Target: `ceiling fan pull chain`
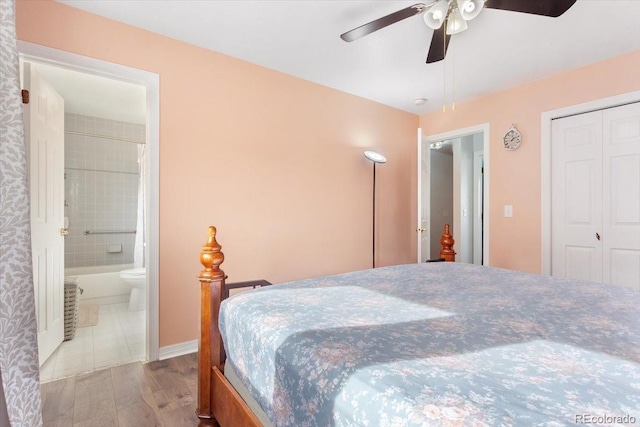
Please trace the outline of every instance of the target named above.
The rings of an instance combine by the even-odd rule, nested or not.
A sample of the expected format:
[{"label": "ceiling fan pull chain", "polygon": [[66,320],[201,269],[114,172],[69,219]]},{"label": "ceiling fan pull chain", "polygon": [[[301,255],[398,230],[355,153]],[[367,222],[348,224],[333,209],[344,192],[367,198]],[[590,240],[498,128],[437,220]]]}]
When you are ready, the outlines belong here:
[{"label": "ceiling fan pull chain", "polygon": [[[443,103],[442,112],[445,113],[446,111],[446,62],[443,57]],[[446,52],[446,39],[447,41],[446,34],[443,38],[443,52]]]},{"label": "ceiling fan pull chain", "polygon": [[452,72],[452,88],[451,92],[452,96],[452,106],[451,108],[453,112],[456,109],[455,96],[455,52],[451,52]]}]

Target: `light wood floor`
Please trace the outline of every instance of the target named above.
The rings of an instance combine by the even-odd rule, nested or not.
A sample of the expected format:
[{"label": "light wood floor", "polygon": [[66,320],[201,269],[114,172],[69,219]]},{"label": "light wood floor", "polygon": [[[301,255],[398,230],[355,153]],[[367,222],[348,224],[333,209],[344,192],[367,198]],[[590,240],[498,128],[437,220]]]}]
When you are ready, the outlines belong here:
[{"label": "light wood floor", "polygon": [[134,426],[138,427],[157,426],[175,427],[186,426],[198,426],[198,419],[195,414],[197,393],[197,358],[195,353],[170,359],[143,364],[138,362],[46,383],[41,385],[44,427],[123,427]]}]

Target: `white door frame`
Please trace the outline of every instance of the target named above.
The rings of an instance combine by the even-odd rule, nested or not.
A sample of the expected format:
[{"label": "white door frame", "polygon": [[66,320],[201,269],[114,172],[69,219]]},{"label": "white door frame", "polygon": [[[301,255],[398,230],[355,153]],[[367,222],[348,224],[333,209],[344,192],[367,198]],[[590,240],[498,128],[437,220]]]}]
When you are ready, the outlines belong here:
[{"label": "white door frame", "polygon": [[548,111],[541,114],[541,252],[541,274],[551,275],[552,240],[551,231],[551,217],[552,210],[551,199],[552,195],[551,166],[552,120],[632,103],[640,101],[640,91],[634,91],[623,94]]},{"label": "white door frame", "polygon": [[[416,227],[420,229],[422,201],[421,189],[421,176],[422,172],[421,155],[421,151],[422,145],[445,140],[460,138],[479,133],[483,133],[483,152],[485,169],[484,182],[484,195],[485,205],[483,223],[483,265],[490,265],[489,246],[489,233],[490,227],[489,206],[490,200],[489,196],[490,170],[490,158],[489,154],[490,150],[490,123],[485,123],[468,127],[433,135],[424,136],[420,127],[418,130],[418,192],[417,205],[418,216],[417,220],[418,226]],[[420,256],[420,233],[418,232],[417,242],[418,240],[418,256]],[[457,166],[454,157],[454,171]],[[421,262],[419,257],[417,262]]]},{"label": "white door frame", "polygon": [[23,41],[18,41],[18,51],[22,60],[31,60],[85,73],[129,82],[146,87],[147,93],[147,114],[146,139],[148,150],[148,165],[145,181],[147,192],[147,220],[145,230],[145,264],[147,271],[147,291],[146,354],[149,361],[158,360],[159,352],[159,208],[159,75],[154,73],[88,57]]}]

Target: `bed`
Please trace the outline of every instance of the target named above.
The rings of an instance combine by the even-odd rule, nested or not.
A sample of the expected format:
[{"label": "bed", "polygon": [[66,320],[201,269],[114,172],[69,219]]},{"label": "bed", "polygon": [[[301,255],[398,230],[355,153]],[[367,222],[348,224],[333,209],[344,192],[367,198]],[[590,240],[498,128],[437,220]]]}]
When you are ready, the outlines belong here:
[{"label": "bed", "polygon": [[[452,262],[413,264],[378,268],[263,287],[225,299],[225,273],[219,268],[224,259],[212,226],[201,255],[201,334],[199,345],[198,415],[203,423],[225,426],[417,426],[442,425],[517,425],[634,424],[640,417],[640,294],[631,289]],[[454,239],[443,237],[449,251]]]}]

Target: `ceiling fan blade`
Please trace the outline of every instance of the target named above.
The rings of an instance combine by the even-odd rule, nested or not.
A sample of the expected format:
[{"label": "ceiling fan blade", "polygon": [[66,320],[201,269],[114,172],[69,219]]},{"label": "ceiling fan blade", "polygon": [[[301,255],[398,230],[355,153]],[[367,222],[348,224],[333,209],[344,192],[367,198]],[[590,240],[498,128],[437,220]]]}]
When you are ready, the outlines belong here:
[{"label": "ceiling fan blade", "polygon": [[422,3],[416,4],[383,17],[363,25],[345,33],[340,36],[344,41],[350,42],[360,38],[385,27],[405,19],[420,13],[426,9],[426,5]]},{"label": "ceiling fan blade", "polygon": [[451,35],[447,34],[445,30],[446,25],[442,25],[440,28],[434,31],[429,50],[427,57],[426,63],[432,63],[437,62],[444,59],[447,51]]},{"label": "ceiling fan blade", "polygon": [[554,17],[558,17],[564,13],[573,6],[576,0],[486,0],[485,7],[490,8],[525,13]]}]

